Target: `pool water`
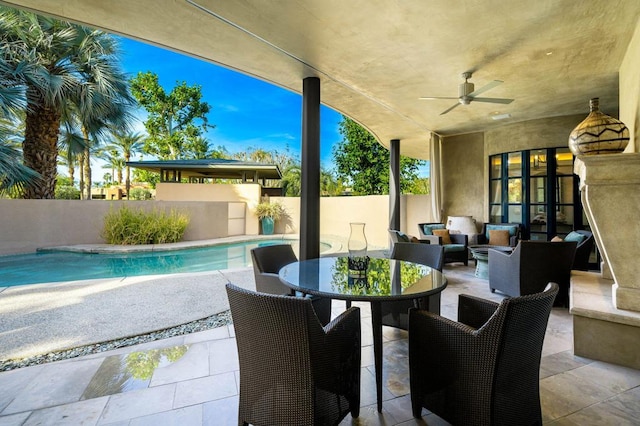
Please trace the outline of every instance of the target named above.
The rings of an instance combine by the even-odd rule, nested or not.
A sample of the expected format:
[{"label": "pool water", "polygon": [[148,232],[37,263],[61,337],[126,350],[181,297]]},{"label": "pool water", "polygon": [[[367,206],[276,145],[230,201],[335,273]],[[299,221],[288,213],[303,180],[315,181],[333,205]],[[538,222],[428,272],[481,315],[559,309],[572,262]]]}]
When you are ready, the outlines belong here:
[{"label": "pool water", "polygon": [[[297,245],[299,241],[275,239],[271,240],[248,241],[189,249],[164,251],[97,254],[54,251],[41,252],[18,255],[0,256],[0,287],[39,283],[68,281],[131,276],[212,271],[251,266],[250,249],[260,246],[286,243]],[[321,243],[321,252],[327,249],[329,245]]]}]

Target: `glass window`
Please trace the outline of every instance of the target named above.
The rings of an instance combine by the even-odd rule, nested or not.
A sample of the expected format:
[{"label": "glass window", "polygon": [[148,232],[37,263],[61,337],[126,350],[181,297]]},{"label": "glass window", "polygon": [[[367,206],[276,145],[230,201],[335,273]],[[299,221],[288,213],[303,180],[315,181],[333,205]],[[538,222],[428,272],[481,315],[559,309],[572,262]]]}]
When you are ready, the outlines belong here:
[{"label": "glass window", "polygon": [[532,205],[530,208],[530,230],[532,234],[535,232],[542,232],[546,233],[547,229],[547,219],[546,206],[542,205]]},{"label": "glass window", "polygon": [[530,153],[530,172],[532,176],[537,175],[547,175],[547,150],[532,150]]},{"label": "glass window", "polygon": [[502,193],[501,188],[501,181],[497,180],[499,181],[492,181],[490,187],[490,192],[491,190],[490,197],[491,203],[500,203],[502,200],[502,196],[501,198]]},{"label": "glass window", "polygon": [[522,223],[522,207],[519,205],[510,205],[508,208],[508,221],[511,223]]},{"label": "glass window", "polygon": [[577,178],[573,173],[573,156],[566,145],[559,148],[534,149],[489,156],[489,220],[494,223],[511,222],[523,224],[523,232],[524,238],[547,240],[556,235],[565,235],[575,229],[588,228],[588,223],[583,215],[576,183]]},{"label": "glass window", "polygon": [[546,197],[546,187],[547,177],[532,177],[530,180],[530,203],[545,203]]},{"label": "glass window", "polygon": [[573,156],[568,148],[557,148],[555,158],[556,156],[556,170],[557,174],[562,175],[573,175]]},{"label": "glass window", "polygon": [[494,179],[502,177],[501,176],[501,167],[502,163],[500,155],[498,155],[490,157],[490,179]]},{"label": "glass window", "polygon": [[518,203],[522,202],[522,179],[509,179],[508,184],[508,203]]},{"label": "glass window", "polygon": [[546,233],[533,233],[532,231],[531,235],[530,240],[537,241],[547,241],[547,238]]},{"label": "glass window", "polygon": [[522,176],[522,156],[521,152],[517,152],[513,153],[509,153],[507,162],[508,168],[508,177],[518,177]]},{"label": "glass window", "polygon": [[573,188],[574,176],[563,176],[557,178],[557,187],[556,189],[557,193],[556,202],[560,204],[573,204],[574,197],[573,196]]},{"label": "glass window", "polygon": [[490,223],[501,223],[502,221],[502,209],[501,205],[491,205],[490,210]]}]

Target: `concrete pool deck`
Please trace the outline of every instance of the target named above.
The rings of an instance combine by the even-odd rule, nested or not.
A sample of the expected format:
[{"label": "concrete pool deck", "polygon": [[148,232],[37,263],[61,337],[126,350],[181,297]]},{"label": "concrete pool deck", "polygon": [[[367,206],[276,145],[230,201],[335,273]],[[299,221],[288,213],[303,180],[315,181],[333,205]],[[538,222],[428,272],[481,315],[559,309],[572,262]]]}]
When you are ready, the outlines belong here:
[{"label": "concrete pool deck", "polygon": [[228,282],[247,288],[255,288],[252,267],[232,270],[182,274],[144,276],[28,285],[0,288],[0,360],[19,359],[106,341],[143,334],[187,323],[225,311],[229,308],[224,288]]},{"label": "concrete pool deck", "polygon": [[[14,286],[0,288],[0,361],[15,360],[156,331],[180,325],[214,315],[229,309],[224,287],[228,281],[245,288],[255,289],[252,267],[241,268],[206,272],[137,276]],[[103,244],[55,247],[56,249],[80,252],[125,252],[191,248],[261,239],[297,239],[298,235],[279,234],[260,236],[239,236],[210,240],[190,241],[164,245],[130,246],[111,246]],[[346,244],[335,238],[322,236],[322,240],[328,242],[331,247],[322,255],[339,253]]]}]

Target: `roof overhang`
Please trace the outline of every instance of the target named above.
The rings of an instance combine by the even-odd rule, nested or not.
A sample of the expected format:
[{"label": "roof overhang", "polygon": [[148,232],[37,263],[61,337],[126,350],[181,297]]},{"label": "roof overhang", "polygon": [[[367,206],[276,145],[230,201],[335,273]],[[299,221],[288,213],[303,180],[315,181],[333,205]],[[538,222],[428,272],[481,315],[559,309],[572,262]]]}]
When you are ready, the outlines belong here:
[{"label": "roof overhang", "polygon": [[275,165],[229,160],[213,159],[211,160],[180,160],[127,162],[126,164],[131,167],[148,171],[162,173],[163,171],[178,172],[182,178],[202,178],[225,179],[238,179],[242,180],[249,179],[257,182],[260,179],[273,179],[277,180],[282,178],[279,167]]}]

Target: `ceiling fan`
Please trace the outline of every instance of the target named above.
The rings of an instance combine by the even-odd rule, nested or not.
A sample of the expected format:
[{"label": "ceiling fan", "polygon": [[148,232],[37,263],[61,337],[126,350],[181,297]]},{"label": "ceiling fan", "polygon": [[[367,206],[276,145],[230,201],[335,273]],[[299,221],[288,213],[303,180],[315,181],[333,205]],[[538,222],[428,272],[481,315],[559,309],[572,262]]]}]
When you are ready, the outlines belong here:
[{"label": "ceiling fan", "polygon": [[470,104],[472,101],[503,104],[509,104],[515,99],[478,97],[477,96],[495,87],[504,82],[499,80],[495,80],[489,83],[478,90],[474,90],[475,87],[473,83],[467,82],[472,76],[472,72],[464,72],[461,77],[465,79],[465,82],[459,85],[459,97],[422,97],[418,99],[425,100],[454,99],[458,99],[458,102],[441,113],[440,115],[446,114],[461,104],[466,105]]}]

